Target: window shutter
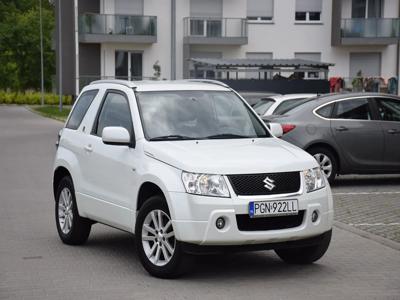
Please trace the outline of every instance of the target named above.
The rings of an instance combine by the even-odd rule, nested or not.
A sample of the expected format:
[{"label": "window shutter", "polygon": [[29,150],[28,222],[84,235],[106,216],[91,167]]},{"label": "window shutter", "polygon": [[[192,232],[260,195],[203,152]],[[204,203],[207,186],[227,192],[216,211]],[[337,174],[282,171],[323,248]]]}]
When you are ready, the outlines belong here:
[{"label": "window shutter", "polygon": [[125,15],[129,14],[134,15],[143,15],[143,0],[115,0],[115,14],[120,14]]},{"label": "window shutter", "polygon": [[321,12],[322,10],[322,0],[296,0],[296,12]]},{"label": "window shutter", "polygon": [[222,0],[190,0],[190,16],[193,17],[212,17],[221,18],[222,16]]},{"label": "window shutter", "polygon": [[273,0],[247,0],[247,16],[250,17],[273,17],[273,4],[274,4]]}]

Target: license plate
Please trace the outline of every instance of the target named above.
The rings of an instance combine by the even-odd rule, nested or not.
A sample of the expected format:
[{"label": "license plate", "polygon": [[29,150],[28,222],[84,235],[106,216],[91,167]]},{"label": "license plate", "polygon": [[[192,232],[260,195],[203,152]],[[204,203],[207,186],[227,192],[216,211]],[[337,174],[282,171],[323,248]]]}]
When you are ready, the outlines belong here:
[{"label": "license plate", "polygon": [[250,217],[276,216],[289,215],[298,215],[298,203],[297,199],[291,199],[289,200],[281,200],[261,201],[249,202],[249,213]]}]

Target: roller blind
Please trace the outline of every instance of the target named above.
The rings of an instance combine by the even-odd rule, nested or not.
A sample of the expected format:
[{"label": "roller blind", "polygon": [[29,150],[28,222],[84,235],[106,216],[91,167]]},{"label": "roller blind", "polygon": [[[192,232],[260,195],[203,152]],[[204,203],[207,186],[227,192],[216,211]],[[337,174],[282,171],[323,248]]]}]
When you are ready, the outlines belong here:
[{"label": "roller blind", "polygon": [[296,12],[321,12],[322,10],[322,0],[296,0]]},{"label": "roller blind", "polygon": [[374,76],[378,77],[381,76],[381,53],[375,52],[377,53],[350,53],[350,77],[356,77],[358,72],[361,71],[363,76]]},{"label": "roller blind", "polygon": [[295,53],[295,58],[300,59],[308,60],[316,62],[320,62],[321,60],[321,53]]},{"label": "roller blind", "polygon": [[190,16],[193,17],[222,17],[223,5],[222,0],[190,0]]},{"label": "roller blind", "polygon": [[274,0],[247,0],[247,16],[250,17],[273,17],[273,8]]},{"label": "roller blind", "polygon": [[143,0],[115,0],[115,14],[120,14],[127,15],[131,14],[132,15],[143,15]]}]

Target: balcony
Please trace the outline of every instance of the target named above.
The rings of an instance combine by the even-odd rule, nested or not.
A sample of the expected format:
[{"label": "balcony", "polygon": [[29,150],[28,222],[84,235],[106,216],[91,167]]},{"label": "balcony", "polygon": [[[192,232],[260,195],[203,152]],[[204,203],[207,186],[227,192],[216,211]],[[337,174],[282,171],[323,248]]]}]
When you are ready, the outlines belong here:
[{"label": "balcony", "polygon": [[157,42],[157,17],[153,16],[125,15],[90,14],[84,14],[79,16],[79,41],[83,43],[105,43],[109,42],[124,43],[146,43],[148,44]]},{"label": "balcony", "polygon": [[400,37],[400,19],[383,18],[372,19],[341,19],[341,45],[388,45],[397,43]]},{"label": "balcony", "polygon": [[243,45],[248,43],[247,23],[246,19],[238,18],[218,18],[196,17],[186,17],[184,20],[184,43],[193,45],[198,44],[228,45]]}]

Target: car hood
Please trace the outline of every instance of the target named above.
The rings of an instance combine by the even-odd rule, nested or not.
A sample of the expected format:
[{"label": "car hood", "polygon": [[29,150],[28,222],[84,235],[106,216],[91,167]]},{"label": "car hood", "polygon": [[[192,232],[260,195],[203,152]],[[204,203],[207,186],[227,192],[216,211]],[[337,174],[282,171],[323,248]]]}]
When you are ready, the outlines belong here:
[{"label": "car hood", "polygon": [[242,174],[259,173],[278,172],[299,171],[319,166],[314,158],[304,151],[297,147],[277,138],[262,138],[258,139],[239,139],[174,141],[167,141],[147,142],[144,146],[145,153],[149,156],[182,170],[198,173],[221,174]]}]

